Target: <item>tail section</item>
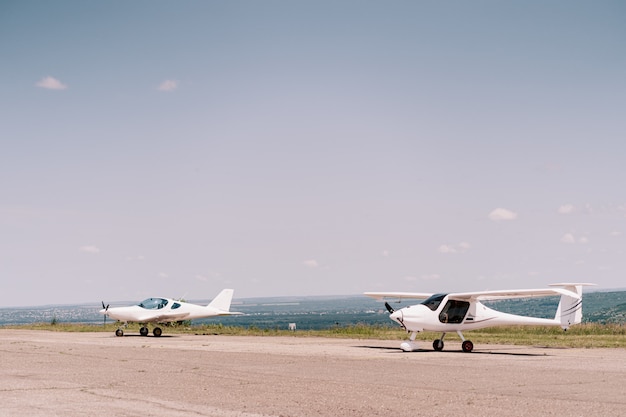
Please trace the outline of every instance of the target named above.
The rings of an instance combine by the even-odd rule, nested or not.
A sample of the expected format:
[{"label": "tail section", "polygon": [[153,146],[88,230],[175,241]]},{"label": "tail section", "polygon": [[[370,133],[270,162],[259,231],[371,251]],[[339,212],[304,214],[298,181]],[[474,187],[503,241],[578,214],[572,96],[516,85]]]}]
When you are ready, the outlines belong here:
[{"label": "tail section", "polygon": [[596,284],[580,283],[562,283],[558,284],[551,284],[550,286],[562,288],[560,301],[557,310],[555,320],[560,320],[562,329],[567,330],[572,325],[581,323],[582,319],[582,286],[594,285]]},{"label": "tail section", "polygon": [[232,299],[234,291],[233,289],[224,289],[208,304],[208,308],[209,307],[222,312],[227,313],[229,312]]}]

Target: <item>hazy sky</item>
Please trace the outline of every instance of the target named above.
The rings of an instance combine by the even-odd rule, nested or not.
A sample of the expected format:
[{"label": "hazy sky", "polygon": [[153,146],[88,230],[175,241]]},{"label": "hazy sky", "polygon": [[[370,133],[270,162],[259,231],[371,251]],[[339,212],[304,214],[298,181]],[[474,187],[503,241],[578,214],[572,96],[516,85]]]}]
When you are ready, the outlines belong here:
[{"label": "hazy sky", "polygon": [[144,299],[150,295],[210,299],[225,287],[235,288],[235,298],[258,296],[356,294],[366,291],[444,291],[543,287],[551,282],[596,282],[600,288],[626,287],[626,4],[622,1],[255,1],[4,1],[0,5],[0,306]]}]

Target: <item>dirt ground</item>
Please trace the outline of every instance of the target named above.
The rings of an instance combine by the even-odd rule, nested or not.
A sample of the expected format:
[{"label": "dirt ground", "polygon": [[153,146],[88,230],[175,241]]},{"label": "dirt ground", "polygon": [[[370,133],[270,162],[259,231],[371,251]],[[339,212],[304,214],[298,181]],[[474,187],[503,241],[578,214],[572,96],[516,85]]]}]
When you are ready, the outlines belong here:
[{"label": "dirt ground", "polygon": [[562,349],[493,345],[476,345],[473,354],[461,353],[460,344],[450,342],[442,353],[427,350],[410,353],[401,352],[398,341],[281,337],[266,337],[165,335],[159,338],[130,335],[119,338],[110,333],[69,333],[2,329],[0,333],[0,416],[159,416],[178,417],[201,416],[233,417],[280,416],[503,416],[626,416],[626,349]]}]

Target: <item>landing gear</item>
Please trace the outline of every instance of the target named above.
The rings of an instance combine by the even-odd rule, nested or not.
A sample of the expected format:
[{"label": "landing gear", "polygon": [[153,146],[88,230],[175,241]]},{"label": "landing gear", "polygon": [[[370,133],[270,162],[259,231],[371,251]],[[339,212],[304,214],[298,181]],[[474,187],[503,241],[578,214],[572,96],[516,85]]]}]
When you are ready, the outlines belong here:
[{"label": "landing gear", "polygon": [[[415,341],[417,332],[412,332],[410,336],[410,340],[402,343],[400,346],[401,349],[406,352],[410,352],[418,350],[418,346]],[[457,334],[458,334],[462,341],[462,351],[467,353],[472,352],[474,347],[472,342],[470,340],[466,340],[461,332],[457,330]],[[444,347],[444,338],[446,334],[444,331],[439,339],[434,339],[432,346],[435,351],[442,351]]]},{"label": "landing gear", "polygon": [[412,332],[410,336],[410,340],[406,342],[401,343],[400,347],[403,351],[408,352],[410,352],[418,350],[418,345],[415,341],[417,333],[418,332]]},{"label": "landing gear", "polygon": [[473,344],[471,341],[467,340],[466,340],[462,342],[462,348],[463,352],[469,353],[470,352],[473,350]]},{"label": "landing gear", "polygon": [[443,334],[442,332],[441,338],[433,341],[433,349],[436,351],[442,351],[444,346],[444,338],[446,334],[445,331]]},{"label": "landing gear", "polygon": [[[140,335],[146,337],[149,333],[149,329],[146,324],[142,324],[139,330]],[[126,328],[126,324],[124,324],[116,330],[115,333],[116,336],[120,337],[124,336],[124,332],[122,328]],[[162,334],[162,329],[156,326],[153,330],[153,335],[156,337],[160,337]]]},{"label": "landing gear", "polygon": [[457,331],[457,333],[461,339],[462,341],[462,351],[468,353],[472,352],[473,348],[473,343],[470,341],[465,339],[461,332],[462,331]]}]

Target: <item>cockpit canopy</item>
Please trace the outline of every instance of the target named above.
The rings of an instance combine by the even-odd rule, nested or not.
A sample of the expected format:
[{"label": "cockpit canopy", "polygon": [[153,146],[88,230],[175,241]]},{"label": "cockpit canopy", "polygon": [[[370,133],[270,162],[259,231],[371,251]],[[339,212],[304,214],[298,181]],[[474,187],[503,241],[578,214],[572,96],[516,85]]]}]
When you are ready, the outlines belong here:
[{"label": "cockpit canopy", "polygon": [[447,295],[448,294],[437,293],[439,294],[434,294],[422,302],[421,304],[426,306],[433,311],[436,311],[439,306],[441,302]]},{"label": "cockpit canopy", "polygon": [[168,303],[168,299],[158,298],[148,298],[143,301],[138,305],[143,308],[152,310],[161,309],[165,307]]}]

